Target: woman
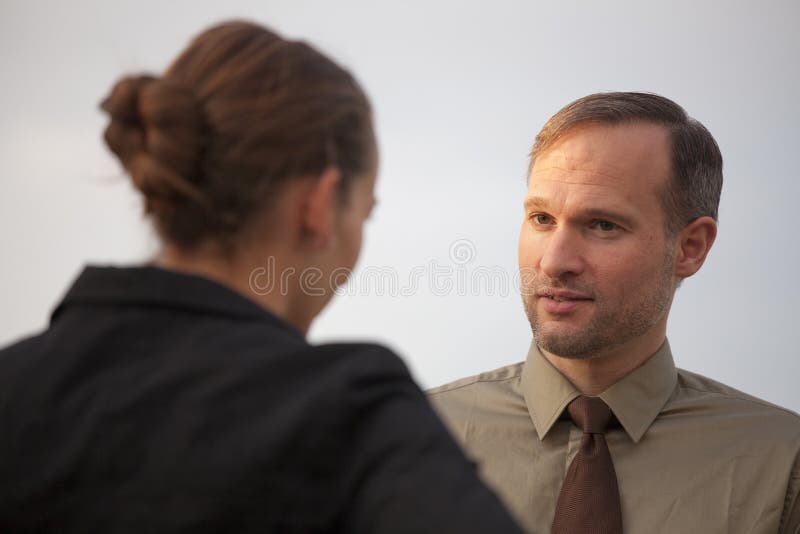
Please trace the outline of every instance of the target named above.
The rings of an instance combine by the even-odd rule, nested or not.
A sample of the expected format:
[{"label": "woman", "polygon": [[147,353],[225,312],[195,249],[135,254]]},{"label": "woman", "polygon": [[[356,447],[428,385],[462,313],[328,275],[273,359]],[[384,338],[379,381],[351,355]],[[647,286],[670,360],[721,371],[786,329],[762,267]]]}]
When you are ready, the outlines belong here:
[{"label": "woman", "polygon": [[516,528],[441,426],[400,360],[384,347],[363,344],[311,345],[304,338],[310,324],[358,258],[363,223],[372,208],[377,156],[369,104],[360,87],[347,72],[310,46],[287,40],[255,24],[231,21],[199,34],[162,77],[123,77],[101,106],[111,118],[104,138],[135,184],[163,245],[154,264],[131,268],[87,267],[54,312],[49,329],[0,352],[0,532],[516,532]]}]

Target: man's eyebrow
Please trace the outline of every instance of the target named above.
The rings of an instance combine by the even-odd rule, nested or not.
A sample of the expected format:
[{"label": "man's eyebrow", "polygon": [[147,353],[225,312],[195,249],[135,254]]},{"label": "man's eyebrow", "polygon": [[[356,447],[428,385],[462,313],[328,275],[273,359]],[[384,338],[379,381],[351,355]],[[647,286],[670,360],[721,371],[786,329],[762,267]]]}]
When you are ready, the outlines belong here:
[{"label": "man's eyebrow", "polygon": [[548,204],[546,200],[540,197],[527,197],[524,201],[524,205],[525,209],[535,209],[533,208],[542,209],[546,209],[547,205]]}]

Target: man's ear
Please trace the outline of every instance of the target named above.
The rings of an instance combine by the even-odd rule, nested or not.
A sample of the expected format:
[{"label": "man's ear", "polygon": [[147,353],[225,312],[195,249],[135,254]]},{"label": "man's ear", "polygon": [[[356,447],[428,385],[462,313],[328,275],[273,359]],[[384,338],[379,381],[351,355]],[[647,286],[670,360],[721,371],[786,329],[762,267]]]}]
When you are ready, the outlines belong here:
[{"label": "man's ear", "polygon": [[333,227],[335,218],[338,187],[340,180],[340,174],[338,170],[332,167],[328,167],[317,177],[312,179],[303,208],[302,219],[302,225],[303,233],[310,238],[315,247],[324,249],[329,246],[333,233]]},{"label": "man's ear", "polygon": [[678,234],[675,264],[675,276],[685,278],[693,275],[701,268],[715,240],[717,232],[717,223],[712,217],[702,216],[690,223]]}]

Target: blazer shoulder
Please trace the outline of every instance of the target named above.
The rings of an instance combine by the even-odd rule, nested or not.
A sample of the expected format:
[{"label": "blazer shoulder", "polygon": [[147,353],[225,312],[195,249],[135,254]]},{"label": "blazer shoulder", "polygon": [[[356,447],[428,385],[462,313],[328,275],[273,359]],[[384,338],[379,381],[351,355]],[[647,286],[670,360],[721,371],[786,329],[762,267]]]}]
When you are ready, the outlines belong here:
[{"label": "blazer shoulder", "polygon": [[387,373],[392,374],[410,375],[409,370],[402,358],[390,348],[379,344],[371,343],[341,342],[315,345],[310,348],[311,352],[326,359],[336,359],[343,365],[357,369],[366,374],[376,373],[383,374]]}]

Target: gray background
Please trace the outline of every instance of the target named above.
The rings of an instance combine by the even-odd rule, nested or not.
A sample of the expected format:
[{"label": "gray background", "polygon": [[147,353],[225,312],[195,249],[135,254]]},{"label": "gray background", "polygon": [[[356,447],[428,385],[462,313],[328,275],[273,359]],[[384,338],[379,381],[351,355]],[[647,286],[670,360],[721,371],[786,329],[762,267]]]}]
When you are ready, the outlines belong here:
[{"label": "gray background", "polygon": [[[404,356],[422,385],[428,386],[524,359],[531,335],[513,284],[527,154],[534,135],[552,113],[576,97],[603,90],[649,90],[671,97],[712,130],[722,149],[726,165],[719,238],[703,270],[679,290],[669,323],[669,336],[678,365],[800,411],[797,310],[800,300],[797,273],[799,244],[797,151],[800,144],[800,61],[800,4],[795,0],[764,2],[611,1],[507,2],[371,2],[339,1],[177,2],[47,2],[2,0],[0,7],[0,181],[0,251],[0,343],[4,344],[46,325],[49,311],[84,263],[138,263],[152,256],[157,244],[140,215],[139,201],[100,141],[104,120],[96,105],[122,73],[161,70],[197,31],[223,18],[246,17],[270,25],[286,35],[309,40],[352,69],[370,93],[376,112],[382,155],[378,210],[370,223],[360,266],[347,290],[317,321],[310,336],[315,340],[366,338],[389,344]],[[506,278],[511,288],[470,285],[488,271]]]}]

